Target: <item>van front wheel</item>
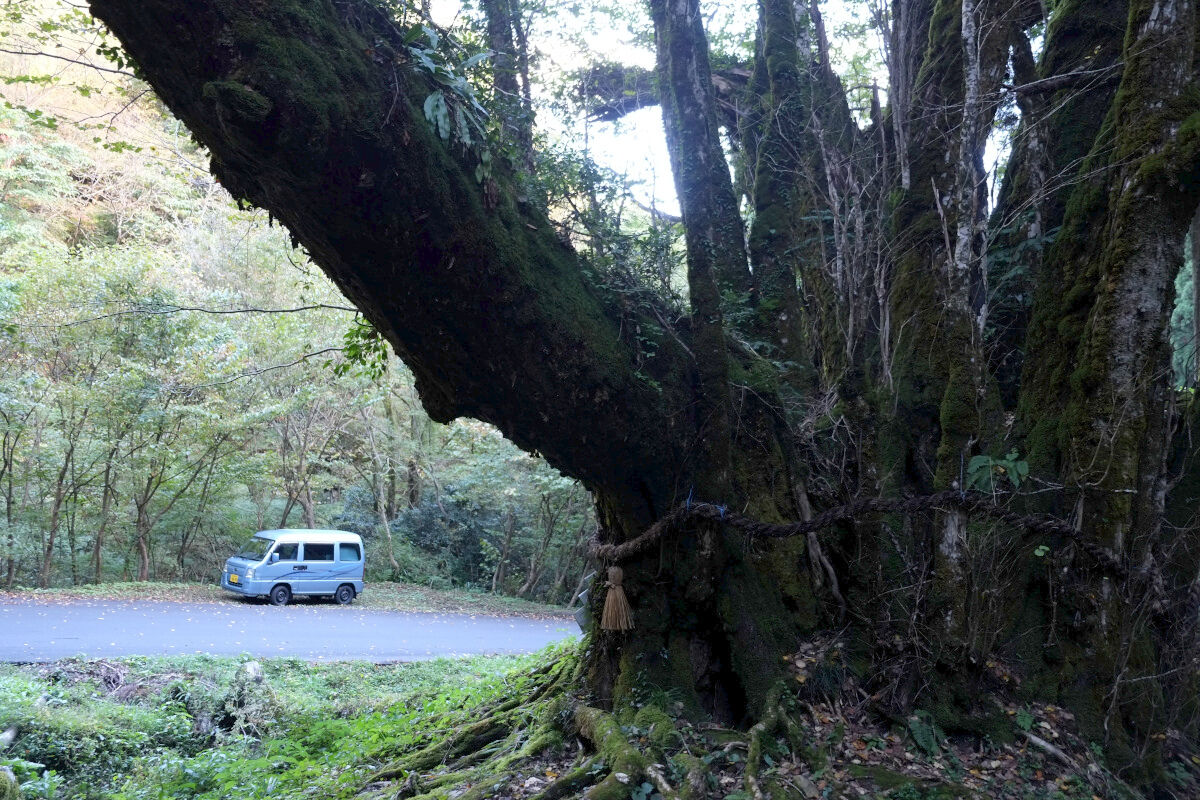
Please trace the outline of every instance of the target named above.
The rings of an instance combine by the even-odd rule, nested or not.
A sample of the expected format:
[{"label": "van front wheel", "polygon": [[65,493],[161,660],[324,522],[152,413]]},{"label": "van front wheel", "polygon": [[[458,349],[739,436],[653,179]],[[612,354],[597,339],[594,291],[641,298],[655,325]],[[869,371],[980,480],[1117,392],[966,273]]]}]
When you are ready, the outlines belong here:
[{"label": "van front wheel", "polygon": [[334,598],[337,603],[341,605],[348,605],[354,600],[356,595],[355,590],[351,585],[347,584],[340,585],[335,593]]},{"label": "van front wheel", "polygon": [[289,587],[281,584],[274,587],[270,592],[269,599],[272,604],[278,606],[285,606],[290,602],[292,594]]}]

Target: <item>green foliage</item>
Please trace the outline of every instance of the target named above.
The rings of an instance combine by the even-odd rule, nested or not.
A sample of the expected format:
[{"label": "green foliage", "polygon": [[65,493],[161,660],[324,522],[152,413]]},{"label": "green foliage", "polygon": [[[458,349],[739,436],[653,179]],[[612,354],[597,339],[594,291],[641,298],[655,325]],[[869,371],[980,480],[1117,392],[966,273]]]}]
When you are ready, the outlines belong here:
[{"label": "green foliage", "polygon": [[630,321],[622,329],[635,357],[639,377],[656,390],[661,391],[661,385],[644,367],[667,342],[682,339],[675,328],[686,315],[686,275],[681,227],[673,221],[648,211],[633,200],[625,179],[599,166],[586,156],[564,146],[548,144],[536,152],[538,165],[523,187],[528,196],[540,198],[560,224],[560,235],[572,242],[588,275],[607,293],[613,307]]},{"label": "green foliage", "polygon": [[0,129],[6,132],[0,139],[0,163],[4,164],[4,175],[0,182],[0,242],[10,246],[30,236],[40,235],[45,229],[46,212],[59,204],[64,196],[69,196],[75,191],[69,175],[80,163],[83,157],[77,148],[64,141],[44,141],[36,130],[38,121],[7,107],[0,109]]},{"label": "green foliage", "polygon": [[[33,763],[68,782],[85,796],[98,796],[116,775],[128,769],[136,759],[146,754],[168,749],[191,753],[197,749],[199,743],[194,734],[191,719],[178,704],[166,703],[155,709],[92,702],[93,688],[48,684],[20,675],[0,675],[0,727],[15,726],[20,733],[11,750],[18,758]],[[43,788],[30,787],[32,791],[51,791],[56,779],[39,775]]]},{"label": "green foliage", "polygon": [[929,712],[921,710],[908,717],[907,722],[908,732],[918,747],[928,756],[933,757],[940,753],[945,736]]},{"label": "green foliage", "polygon": [[387,370],[390,355],[388,346],[382,335],[363,317],[357,316],[344,336],[341,361],[328,361],[336,375],[343,376],[354,373],[371,380],[379,380]]},{"label": "green foliage", "polygon": [[[59,662],[52,671],[0,665],[0,727],[16,724],[19,732],[12,749],[18,757],[0,759],[15,772],[26,797],[206,798],[243,797],[265,798],[319,787],[319,796],[332,796],[349,787],[360,788],[367,755],[445,736],[445,720],[468,718],[473,707],[521,686],[525,673],[547,656],[476,658],[385,665],[351,662],[317,665],[294,659],[263,661],[266,682],[280,710],[255,739],[217,729],[205,735],[197,732],[211,727],[240,662],[236,659],[202,656]],[[99,681],[121,675],[117,688]]]},{"label": "green foliage", "polygon": [[[479,540],[497,542],[507,508],[521,519],[500,591],[518,592],[536,565],[531,595],[566,599],[584,566],[578,545],[586,503],[551,524],[551,536],[539,559],[543,498],[556,506],[575,487],[477,422],[435,426],[421,410],[411,375],[390,355],[387,343],[264,215],[239,210],[197,165],[206,159],[158,104],[143,99],[126,110],[119,137],[102,138],[66,125],[53,130],[15,109],[0,109],[0,344],[0,434],[5,440],[0,475],[20,476],[0,493],[0,577],[12,566],[13,587],[135,579],[211,580],[214,570],[250,530],[264,527],[345,524],[369,537],[371,577],[396,574],[438,586],[491,586],[479,569]],[[410,57],[426,61],[460,140],[484,141],[465,113],[484,119],[468,80],[482,77],[488,55],[417,25]],[[93,32],[91,19],[49,20],[44,31],[35,23],[43,12],[27,4],[7,4],[8,20],[48,47],[70,30]],[[428,523],[425,539],[385,535],[376,501],[381,498],[389,534],[406,507],[426,505],[435,517],[445,504],[453,519]],[[215,83],[209,93],[242,115],[262,115],[261,103],[238,83]],[[101,107],[108,98],[87,88],[59,101]],[[450,549],[459,532],[471,542],[462,561]],[[490,175],[491,153],[480,151],[480,180]],[[122,69],[121,54],[102,38],[101,48]],[[281,313],[246,312],[250,309],[304,309]]]},{"label": "green foliage", "polygon": [[655,790],[654,786],[648,782],[642,782],[641,784],[632,788],[630,792],[630,800],[661,800],[661,796]]},{"label": "green foliage", "polygon": [[[55,771],[46,769],[46,765],[17,758],[0,758],[0,768],[6,767],[12,771],[20,791],[19,797],[28,800],[35,798],[43,798],[50,800],[60,795],[65,781]],[[0,797],[8,797],[4,793],[0,791]],[[0,774],[0,783],[5,779]]]},{"label": "green foliage", "polygon": [[1013,449],[1003,457],[999,458],[988,455],[977,455],[971,458],[967,466],[967,484],[968,488],[986,492],[998,491],[1006,482],[1015,490],[1020,488],[1021,483],[1029,476],[1029,463],[1020,459],[1017,449]]},{"label": "green foliage", "polygon": [[1196,278],[1196,266],[1193,261],[1191,233],[1184,248],[1185,263],[1177,274],[1175,282],[1175,306],[1171,316],[1169,333],[1172,349],[1172,366],[1176,386],[1195,387],[1200,373],[1200,363],[1198,359],[1200,352],[1200,344],[1195,339],[1195,320],[1196,314],[1194,285]]},{"label": "green foliage", "polygon": [[423,104],[423,114],[444,142],[453,139],[466,148],[474,148],[478,153],[480,161],[476,171],[479,180],[490,173],[491,153],[488,144],[488,111],[480,101],[473,77],[478,80],[479,68],[495,54],[489,50],[470,52],[460,61],[456,60],[465,50],[463,44],[423,23],[408,26],[403,38],[413,65],[435,88],[426,97]]}]

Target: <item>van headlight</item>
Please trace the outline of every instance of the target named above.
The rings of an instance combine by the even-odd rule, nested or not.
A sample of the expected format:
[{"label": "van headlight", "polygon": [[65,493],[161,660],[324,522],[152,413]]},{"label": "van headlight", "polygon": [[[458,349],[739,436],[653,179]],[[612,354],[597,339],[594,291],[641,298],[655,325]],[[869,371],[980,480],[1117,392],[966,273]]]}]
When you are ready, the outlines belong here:
[{"label": "van headlight", "polygon": [[255,568],[248,568],[245,573],[245,578],[248,580],[254,580]]}]

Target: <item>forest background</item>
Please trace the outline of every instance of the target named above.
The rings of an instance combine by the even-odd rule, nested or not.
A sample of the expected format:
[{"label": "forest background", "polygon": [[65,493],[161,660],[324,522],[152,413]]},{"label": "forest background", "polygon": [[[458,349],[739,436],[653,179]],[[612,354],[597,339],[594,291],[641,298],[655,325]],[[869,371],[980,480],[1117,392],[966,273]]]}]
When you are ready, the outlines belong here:
[{"label": "forest background", "polygon": [[[368,579],[415,582],[436,588],[462,587],[566,604],[579,591],[585,568],[582,546],[595,529],[587,494],[579,485],[506,441],[493,427],[474,421],[437,425],[422,410],[405,366],[386,351],[334,286],[263,212],[240,208],[208,174],[200,148],[142,84],[96,54],[97,31],[68,4],[7,4],[0,65],[0,417],[0,589],[66,586],[122,580],[211,581],[228,555],[255,530],[277,527],[332,527],[356,531],[369,541]],[[25,53],[46,51],[98,64],[101,70]]]}]

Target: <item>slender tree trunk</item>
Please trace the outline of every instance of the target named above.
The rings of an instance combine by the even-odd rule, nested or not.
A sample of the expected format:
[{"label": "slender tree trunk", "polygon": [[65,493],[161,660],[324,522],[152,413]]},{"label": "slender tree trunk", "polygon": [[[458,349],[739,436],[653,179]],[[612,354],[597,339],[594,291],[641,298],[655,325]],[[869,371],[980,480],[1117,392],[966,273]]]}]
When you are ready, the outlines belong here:
[{"label": "slender tree trunk", "polygon": [[49,518],[47,535],[45,539],[41,565],[38,577],[38,584],[40,588],[48,588],[53,565],[53,554],[58,530],[61,523],[61,514],[67,494],[67,482],[66,477],[71,466],[74,450],[74,444],[72,441],[64,455],[62,465],[57,474]]},{"label": "slender tree trunk", "polygon": [[103,580],[103,551],[107,529],[110,519],[111,504],[114,494],[112,479],[113,460],[116,454],[115,446],[109,453],[105,466],[102,490],[102,498],[100,516],[100,522],[94,538],[92,555],[93,583],[100,584]]},{"label": "slender tree trunk", "polygon": [[77,516],[76,509],[78,505],[78,483],[69,498],[66,523],[69,557],[69,564],[71,576],[71,585],[76,586],[80,584],[78,565],[78,550],[76,534],[76,526]]},{"label": "slender tree trunk", "polygon": [[382,481],[376,472],[375,502],[379,526],[386,540],[387,557],[392,570],[392,575],[394,579],[399,575],[400,567],[395,557],[394,544],[383,491]]},{"label": "slender tree trunk", "polygon": [[306,482],[303,486],[298,500],[302,508],[304,524],[307,529],[314,529],[317,527],[315,517],[315,506],[310,485]]},{"label": "slender tree trunk", "polygon": [[186,561],[189,549],[203,522],[203,515],[207,506],[212,479],[219,460],[218,454],[214,454],[202,484],[195,511],[192,517],[191,524],[185,527],[181,533],[179,545],[176,556],[176,561],[179,579],[184,579]]},{"label": "slender tree trunk", "polygon": [[407,479],[406,483],[407,487],[406,493],[407,507],[414,508],[420,504],[421,500],[421,476],[415,460],[410,458],[407,463],[406,475]]},{"label": "slender tree trunk", "polygon": [[516,527],[516,519],[514,511],[510,508],[506,513],[504,537],[500,550],[499,560],[493,573],[491,585],[491,593],[496,594],[503,584],[507,564]]},{"label": "slender tree trunk", "polygon": [[541,579],[545,568],[544,559],[549,540],[553,533],[553,529],[549,529],[544,532],[543,537],[540,541],[536,550],[531,556],[527,576],[521,587],[518,589],[517,596],[522,597],[527,597],[534,591]]},{"label": "slender tree trunk", "polygon": [[139,503],[136,507],[135,528],[135,543],[137,555],[137,568],[136,581],[141,582],[148,581],[150,576],[150,544],[149,539],[152,526],[144,505]]},{"label": "slender tree trunk", "polygon": [[[13,532],[15,452],[20,437],[18,433],[6,429],[0,442],[0,470],[0,486],[4,486],[5,514],[5,521],[8,528],[7,541],[8,558],[5,573],[5,589],[11,590],[15,581],[16,567],[16,540]],[[4,415],[3,420],[7,426],[12,425],[14,416]]]},{"label": "slender tree trunk", "polygon": [[585,570],[580,576],[579,580],[575,587],[567,604],[567,608],[574,608],[583,592],[587,588],[588,576]]},{"label": "slender tree trunk", "polygon": [[287,523],[292,511],[296,504],[298,496],[288,491],[284,508],[280,516],[280,520],[279,527],[283,528],[287,528]]}]

